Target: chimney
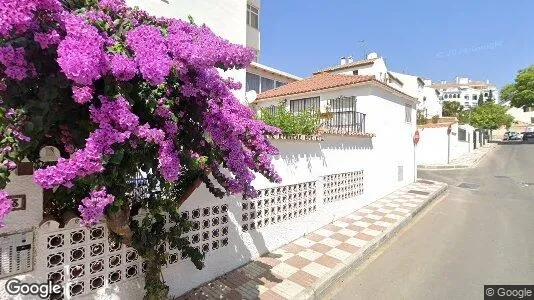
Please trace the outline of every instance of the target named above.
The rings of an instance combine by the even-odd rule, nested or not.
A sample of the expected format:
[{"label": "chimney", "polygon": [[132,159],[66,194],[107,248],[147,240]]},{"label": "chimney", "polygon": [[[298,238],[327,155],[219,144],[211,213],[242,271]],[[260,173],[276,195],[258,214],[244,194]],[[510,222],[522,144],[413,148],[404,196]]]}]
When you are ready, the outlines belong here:
[{"label": "chimney", "polygon": [[346,58],[345,57],[341,57],[340,65],[345,65],[346,63]]},{"label": "chimney", "polygon": [[489,80],[488,80],[486,80],[486,84],[488,84],[489,86],[490,82]]},{"label": "chimney", "polygon": [[353,62],[354,61],[352,56],[349,56],[348,59],[347,63],[349,63],[349,64]]}]

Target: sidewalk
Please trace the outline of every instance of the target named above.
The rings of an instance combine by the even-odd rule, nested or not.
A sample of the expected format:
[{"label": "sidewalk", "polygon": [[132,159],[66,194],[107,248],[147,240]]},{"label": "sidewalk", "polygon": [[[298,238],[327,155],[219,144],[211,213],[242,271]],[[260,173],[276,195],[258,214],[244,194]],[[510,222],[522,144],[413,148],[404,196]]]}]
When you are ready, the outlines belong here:
[{"label": "sidewalk", "polygon": [[399,232],[419,212],[428,204],[446,191],[446,184],[427,180],[419,180],[314,232],[292,242],[245,265],[191,291],[177,299],[311,299],[320,298],[322,292],[350,269],[357,266],[373,253],[375,249]]},{"label": "sidewalk", "polygon": [[451,160],[450,164],[432,165],[418,165],[418,169],[446,169],[467,168],[471,168],[476,167],[485,156],[487,154],[497,147],[499,145],[496,143],[489,143],[476,149],[469,153],[467,153],[455,159]]}]

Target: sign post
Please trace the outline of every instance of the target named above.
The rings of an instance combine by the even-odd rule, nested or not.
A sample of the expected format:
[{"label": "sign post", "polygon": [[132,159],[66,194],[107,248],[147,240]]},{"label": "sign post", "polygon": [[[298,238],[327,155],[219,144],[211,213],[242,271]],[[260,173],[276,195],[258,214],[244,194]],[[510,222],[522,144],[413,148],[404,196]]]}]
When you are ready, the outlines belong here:
[{"label": "sign post", "polygon": [[452,130],[451,125],[449,125],[447,129],[448,142],[447,157],[447,164],[450,164],[450,137]]},{"label": "sign post", "polygon": [[414,183],[417,179],[417,170],[416,153],[416,147],[420,139],[420,135],[418,130],[416,128],[416,130],[413,137],[414,149]]}]

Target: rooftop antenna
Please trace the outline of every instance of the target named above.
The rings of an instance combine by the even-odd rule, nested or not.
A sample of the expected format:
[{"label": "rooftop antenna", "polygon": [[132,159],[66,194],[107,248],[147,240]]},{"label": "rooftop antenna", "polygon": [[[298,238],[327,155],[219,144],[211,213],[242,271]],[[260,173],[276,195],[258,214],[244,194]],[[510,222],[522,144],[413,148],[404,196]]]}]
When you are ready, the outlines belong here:
[{"label": "rooftop antenna", "polygon": [[365,40],[359,40],[358,42],[362,48],[363,54],[363,59],[366,59],[367,55],[366,42]]}]

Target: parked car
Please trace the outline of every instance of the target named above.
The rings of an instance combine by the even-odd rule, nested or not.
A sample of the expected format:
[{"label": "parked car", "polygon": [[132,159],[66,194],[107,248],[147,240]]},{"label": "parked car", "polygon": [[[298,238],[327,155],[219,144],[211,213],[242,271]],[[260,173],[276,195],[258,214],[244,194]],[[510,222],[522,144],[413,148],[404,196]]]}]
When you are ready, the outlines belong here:
[{"label": "parked car", "polygon": [[513,132],[506,132],[504,135],[503,140],[511,140],[509,141],[516,140],[522,140],[523,135],[521,133]]},{"label": "parked car", "polygon": [[529,141],[530,139],[534,139],[534,132],[524,132],[522,138],[523,141],[526,142],[524,141]]}]

